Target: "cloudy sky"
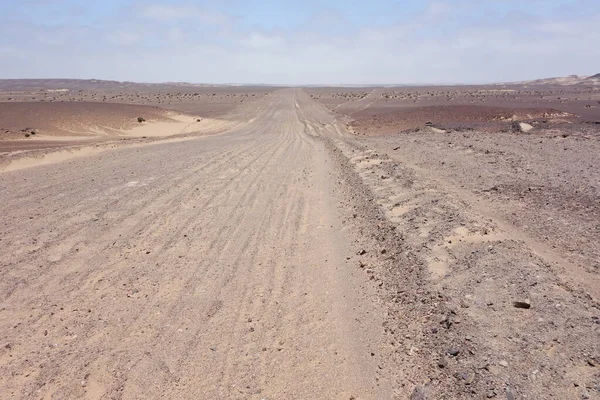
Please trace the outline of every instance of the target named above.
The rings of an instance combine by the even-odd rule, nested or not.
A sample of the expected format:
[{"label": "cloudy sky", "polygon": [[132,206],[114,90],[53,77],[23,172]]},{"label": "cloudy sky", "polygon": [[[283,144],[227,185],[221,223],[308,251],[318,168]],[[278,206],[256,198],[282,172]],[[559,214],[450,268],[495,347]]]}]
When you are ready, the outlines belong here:
[{"label": "cloudy sky", "polygon": [[575,74],[590,75],[600,72],[600,8],[598,0],[383,0],[358,1],[330,0],[246,0],[192,1],[166,0],[144,1],[110,0],[0,0],[0,78],[91,78],[153,82],[176,81],[215,83],[344,84],[421,83],[475,83],[509,81]]}]

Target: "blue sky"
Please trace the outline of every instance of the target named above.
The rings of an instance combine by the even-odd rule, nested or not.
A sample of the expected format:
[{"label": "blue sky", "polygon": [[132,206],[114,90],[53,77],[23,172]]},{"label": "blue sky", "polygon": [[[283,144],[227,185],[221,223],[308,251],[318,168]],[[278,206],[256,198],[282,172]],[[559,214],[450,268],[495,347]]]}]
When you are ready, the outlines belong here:
[{"label": "blue sky", "polygon": [[0,78],[91,78],[156,82],[175,81],[218,83],[343,84],[411,83],[470,83],[508,81],[574,74],[594,74],[600,72],[600,10],[597,0],[421,0],[353,2],[334,0],[277,1],[239,0],[200,1],[160,0],[149,1],[0,0]]}]

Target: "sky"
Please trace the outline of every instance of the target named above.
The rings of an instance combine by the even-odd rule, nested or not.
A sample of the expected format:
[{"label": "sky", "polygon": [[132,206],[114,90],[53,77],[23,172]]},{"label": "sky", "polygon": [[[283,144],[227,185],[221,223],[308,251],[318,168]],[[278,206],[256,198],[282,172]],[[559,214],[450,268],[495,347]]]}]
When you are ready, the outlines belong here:
[{"label": "sky", "polygon": [[0,78],[73,78],[147,82],[250,83],[297,85],[320,84],[394,84],[507,82],[576,74],[589,75],[600,73],[600,0],[373,0],[367,1],[319,0],[222,0],[218,1],[142,0],[0,0]]}]

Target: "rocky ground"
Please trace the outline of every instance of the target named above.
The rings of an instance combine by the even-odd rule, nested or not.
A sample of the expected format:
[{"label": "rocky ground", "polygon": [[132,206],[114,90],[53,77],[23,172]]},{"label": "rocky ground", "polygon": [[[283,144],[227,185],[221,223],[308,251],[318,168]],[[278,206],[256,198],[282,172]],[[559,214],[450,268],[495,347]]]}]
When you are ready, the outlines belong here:
[{"label": "rocky ground", "polygon": [[[599,131],[593,116],[576,114],[576,105],[496,104],[465,108],[466,104],[429,104],[418,109],[385,104],[387,89],[353,90],[336,104],[324,100],[324,93],[345,93],[341,89],[281,90],[231,109],[239,122],[207,137],[188,135],[167,141],[149,140],[35,166],[26,165],[0,174],[2,203],[3,283],[1,339],[6,343],[0,356],[0,390],[11,398],[186,398],[190,396],[227,398],[452,399],[600,399],[600,225]],[[414,125],[406,130],[388,126],[403,119]],[[383,114],[381,126],[362,132]]]},{"label": "rocky ground", "polygon": [[[600,294],[598,278],[600,263],[598,222],[600,218],[598,161],[600,152],[600,130],[591,122],[574,115],[569,122],[550,121],[541,126],[528,119],[534,127],[529,133],[511,127],[522,118],[507,118],[504,127],[496,125],[497,121],[471,120],[460,116],[482,115],[481,110],[468,109],[467,105],[386,109],[391,121],[406,120],[420,127],[401,132],[384,123],[377,127],[370,118],[381,110],[375,101],[375,110],[369,110],[371,104],[351,105],[358,112],[338,113],[338,120],[348,127],[370,127],[372,135],[349,138],[331,135],[331,145],[345,171],[353,171],[346,194],[346,207],[353,213],[347,218],[366,239],[361,244],[367,251],[357,264],[384,289],[390,315],[386,327],[391,358],[398,365],[415,365],[414,370],[396,373],[397,385],[414,384],[413,398],[557,398],[600,398],[599,342]],[[427,114],[428,109],[443,107],[444,112]],[[426,125],[423,116],[437,121]],[[465,125],[450,128],[450,121]],[[356,208],[356,197],[363,203]],[[464,107],[460,114],[451,112]]]}]

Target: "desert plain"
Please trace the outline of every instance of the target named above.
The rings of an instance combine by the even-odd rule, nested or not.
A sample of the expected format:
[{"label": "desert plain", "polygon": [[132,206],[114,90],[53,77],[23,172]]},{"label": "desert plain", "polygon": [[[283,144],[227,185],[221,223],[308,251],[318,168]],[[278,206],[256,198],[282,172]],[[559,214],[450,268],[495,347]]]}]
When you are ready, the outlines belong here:
[{"label": "desert plain", "polygon": [[213,86],[175,83],[151,84],[89,80],[0,80],[0,397],[8,399],[180,399],[199,398],[266,399],[600,399],[600,79],[597,75],[505,84],[473,86],[315,87]]}]

